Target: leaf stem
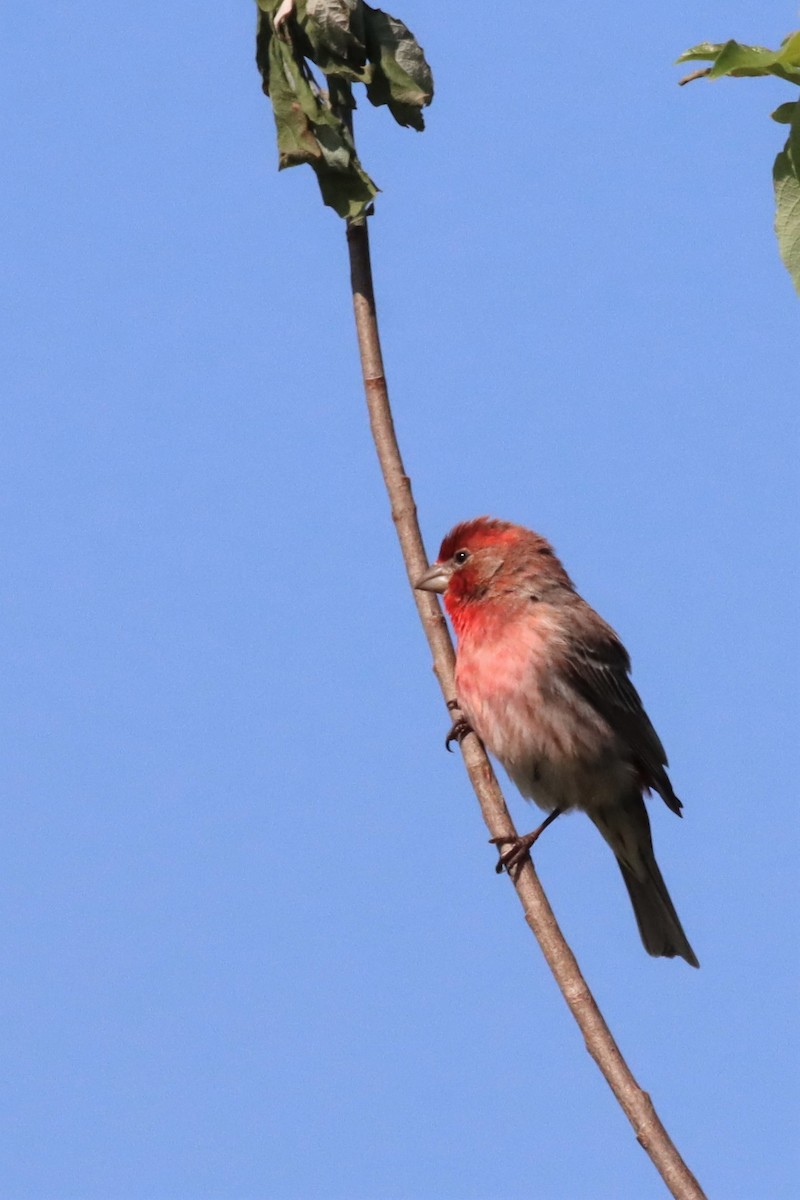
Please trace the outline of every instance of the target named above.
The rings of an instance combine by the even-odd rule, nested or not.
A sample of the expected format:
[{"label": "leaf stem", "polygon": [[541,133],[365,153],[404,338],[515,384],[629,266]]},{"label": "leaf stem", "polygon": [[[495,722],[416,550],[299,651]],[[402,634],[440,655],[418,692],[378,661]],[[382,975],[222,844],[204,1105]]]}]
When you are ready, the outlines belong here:
[{"label": "leaf stem", "polygon": [[[455,653],[438,601],[430,593],[413,590],[415,581],[428,566],[409,478],[404,467],[392,417],[380,343],[371,266],[367,219],[347,224],[353,305],[369,420],[409,581],[433,659],[434,670],[453,719]],[[648,1094],[641,1089],[627,1065],[559,927],[529,858],[513,880],[527,923],[534,934],[566,1002],[580,1028],[587,1047],[633,1127],[636,1137],[655,1165],[672,1196],[679,1200],[705,1200],[704,1194],[660,1120]],[[460,742],[464,762],[492,838],[515,838],[516,832],[490,762],[479,739],[471,733]]]},{"label": "leaf stem", "polygon": [[691,82],[700,78],[706,77],[711,73],[712,67],[708,67],[706,68],[697,70],[681,78],[678,82],[678,86],[683,86]]}]

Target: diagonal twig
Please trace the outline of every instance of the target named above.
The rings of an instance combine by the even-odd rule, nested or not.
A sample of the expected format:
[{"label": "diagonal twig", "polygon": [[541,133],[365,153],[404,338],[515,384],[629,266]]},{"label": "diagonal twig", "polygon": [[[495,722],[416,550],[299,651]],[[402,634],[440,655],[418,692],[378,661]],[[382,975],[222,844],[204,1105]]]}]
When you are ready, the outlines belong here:
[{"label": "diagonal twig", "polygon": [[711,73],[712,67],[697,70],[681,78],[678,82],[678,86],[684,86],[687,84],[700,78],[706,77]]},{"label": "diagonal twig", "polygon": [[[534,934],[568,1006],[580,1028],[587,1047],[633,1127],[638,1140],[655,1165],[675,1200],[705,1200],[704,1193],[663,1126],[647,1093],[638,1085],[621,1053],[559,927],[530,859],[526,860],[513,880],[526,920]],[[411,587],[428,565],[419,527],[410,481],[405,472],[393,422],[382,358],[374,295],[367,221],[348,223],[347,233],[354,311],[370,425]],[[516,832],[491,765],[479,740],[472,732],[460,742],[464,762],[492,838],[514,838]],[[432,655],[435,673],[451,713],[454,699],[454,650],[438,601],[429,592],[412,591]]]}]

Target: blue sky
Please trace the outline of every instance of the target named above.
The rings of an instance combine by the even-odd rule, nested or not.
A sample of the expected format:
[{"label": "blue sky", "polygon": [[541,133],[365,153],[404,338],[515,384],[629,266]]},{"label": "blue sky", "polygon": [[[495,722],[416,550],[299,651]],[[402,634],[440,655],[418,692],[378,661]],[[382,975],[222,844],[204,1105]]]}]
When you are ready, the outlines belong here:
[{"label": "blue sky", "polygon": [[[2,562],[2,1106],[1,1195],[13,1200],[657,1200],[665,1191],[589,1058],[495,861],[460,761],[442,750],[447,723],[406,583],[367,430],[351,319],[343,226],[320,202],[310,171],[277,172],[272,120],[252,62],[254,11],[249,4],[111,6],[90,1],[77,6],[7,6],[2,18],[3,260]],[[454,522],[485,512],[533,525],[553,541],[583,593],[621,633],[634,659],[634,678],[667,749],[685,820],[651,805],[657,855],[703,969],[645,955],[612,857],[585,818],[562,820],[540,842],[536,860],[550,899],[623,1050],[708,1194],[733,1200],[796,1195],[797,795],[797,300],[773,242],[770,169],[783,133],[767,116],[790,92],[780,81],[726,81],[679,90],[671,61],[691,43],[728,37],[774,45],[798,20],[793,5],[742,3],[589,6],[402,3],[395,10],[421,38],[438,86],[425,135],[402,130],[364,103],[356,115],[362,159],[382,188],[372,229],[376,284],[396,420],[430,552]],[[520,829],[538,819],[507,789]]]}]

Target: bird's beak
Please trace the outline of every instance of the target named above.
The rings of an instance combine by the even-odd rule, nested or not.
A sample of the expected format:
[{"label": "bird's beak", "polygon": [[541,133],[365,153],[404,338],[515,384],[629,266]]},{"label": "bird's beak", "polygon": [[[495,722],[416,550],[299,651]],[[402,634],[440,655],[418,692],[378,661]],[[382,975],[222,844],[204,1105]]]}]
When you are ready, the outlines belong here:
[{"label": "bird's beak", "polygon": [[414,585],[416,589],[441,594],[445,592],[453,572],[451,566],[447,564],[434,563],[424,574],[420,576]]}]

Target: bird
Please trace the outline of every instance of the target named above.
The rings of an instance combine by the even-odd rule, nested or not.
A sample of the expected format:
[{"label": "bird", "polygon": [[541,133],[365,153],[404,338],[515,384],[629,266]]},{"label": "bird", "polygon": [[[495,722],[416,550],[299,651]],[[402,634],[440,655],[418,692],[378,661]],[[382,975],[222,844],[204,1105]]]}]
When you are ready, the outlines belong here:
[{"label": "bird", "polygon": [[652,957],[680,957],[695,968],[700,965],[681,924],[655,858],[644,794],[657,793],[672,812],[681,817],[683,809],[667,774],[668,758],[630,677],[630,658],[618,635],[579,594],[550,543],[537,532],[507,521],[484,516],[457,524],[443,540],[436,562],[415,582],[416,589],[441,594],[457,639],[454,704],[464,716],[452,729],[447,742],[474,731],[523,795],[549,814],[540,827],[523,837],[493,839],[501,853],[497,870],[518,871],[543,829],[563,813],[574,809],[586,813],[613,851],[627,889],[644,947]]}]

